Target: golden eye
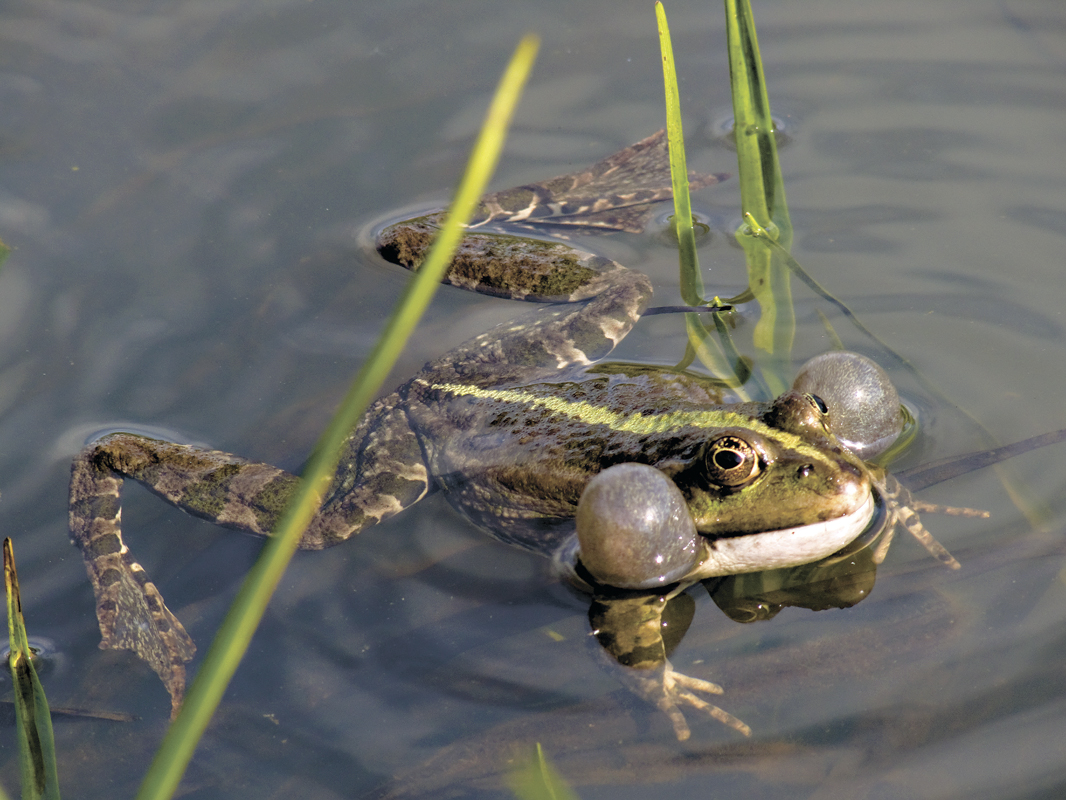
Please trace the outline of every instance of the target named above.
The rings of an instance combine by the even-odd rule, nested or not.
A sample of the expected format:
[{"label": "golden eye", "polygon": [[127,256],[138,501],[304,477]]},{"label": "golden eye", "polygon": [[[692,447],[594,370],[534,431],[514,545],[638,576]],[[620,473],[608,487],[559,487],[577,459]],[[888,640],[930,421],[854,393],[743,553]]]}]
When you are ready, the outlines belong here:
[{"label": "golden eye", "polygon": [[726,435],[709,444],[705,461],[708,475],[712,482],[731,488],[739,487],[755,479],[760,474],[762,467],[755,449],[746,441],[736,436]]}]

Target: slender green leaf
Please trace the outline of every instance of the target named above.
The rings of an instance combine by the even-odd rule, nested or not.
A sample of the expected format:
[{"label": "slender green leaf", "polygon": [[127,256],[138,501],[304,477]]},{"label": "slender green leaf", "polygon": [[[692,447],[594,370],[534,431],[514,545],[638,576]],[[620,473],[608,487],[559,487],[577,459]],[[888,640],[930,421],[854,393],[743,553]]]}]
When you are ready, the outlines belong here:
[{"label": "slender green leaf", "polygon": [[692,215],[679,95],[670,34],[665,10],[661,2],[655,2],[655,9],[662,57],[668,141],[670,159],[672,190],[675,210],[674,225],[678,240],[681,277],[680,283],[682,298],[686,304],[694,306],[704,304],[703,288],[696,248],[695,232],[692,222]]},{"label": "slender green leaf", "polygon": [[1,239],[0,242],[0,268],[3,265],[10,253],[10,247],[9,249]]},{"label": "slender green leaf", "polygon": [[[727,38],[734,117],[734,132],[737,149],[743,213],[752,215],[786,252],[791,248],[792,228],[788,213],[773,126],[750,3],[746,0],[725,0]],[[778,263],[765,243],[748,235],[743,224],[735,236],[746,252],[750,289],[762,308],[754,333],[755,346],[771,356],[763,364],[765,377],[771,391],[776,394],[786,388],[790,354],[795,333],[795,321],[788,270]]]},{"label": "slender green leaf", "polygon": [[438,286],[467,222],[497,163],[513,112],[534,61],[540,40],[529,35],[520,42],[498,88],[456,196],[424,265],[410,282],[375,349],[355,379],[338,412],[317,444],[297,493],[245,581],[209,651],[177,719],[171,727],[144,780],[137,798],[171,798],[202,734],[242,656],[273,592],[304,530],[316,512],[334,474],[343,442],[373,399]]},{"label": "slender green leaf", "polygon": [[[656,2],[655,7],[663,66],[664,89],[674,211],[673,222],[679,248],[680,290],[684,302],[691,306],[706,305],[698,258],[689,187],[689,182],[678,87],[670,33],[666,13],[661,2]],[[736,351],[727,333],[721,343],[709,336],[710,332],[697,313],[685,314],[686,331],[689,338],[687,358],[691,355],[698,357],[711,373],[735,386],[740,394],[744,395],[735,360],[729,356]],[[717,322],[717,316],[714,331],[720,337],[725,328]],[[718,304],[718,298],[714,298],[713,304]]]},{"label": "slender green leaf", "polygon": [[508,783],[518,800],[579,800],[578,796],[571,790],[565,780],[545,757],[540,743],[538,742],[530,759],[518,767],[510,774]]},{"label": "slender green leaf", "polygon": [[9,663],[13,681],[22,793],[23,800],[59,800],[59,794],[54,741],[50,713],[44,691],[34,668],[22,613],[17,576],[11,540],[6,538],[3,543],[5,584],[6,588],[10,648]]},{"label": "slender green leaf", "polygon": [[[691,354],[696,356],[712,375],[730,387],[739,400],[744,401],[751,399],[745,384],[752,378],[759,379],[750,371],[750,366],[740,355],[732,340],[723,312],[711,312],[712,328],[708,330],[708,326],[704,321],[706,314],[685,313],[685,323],[688,340],[686,359]],[[676,367],[686,366],[684,361]]]},{"label": "slender green leaf", "polygon": [[734,117],[734,131],[740,169],[739,179],[744,212],[753,214],[763,227],[773,231],[777,240],[785,227],[791,230],[770,110],[752,12],[748,0],[725,0],[727,27],[727,38]]}]

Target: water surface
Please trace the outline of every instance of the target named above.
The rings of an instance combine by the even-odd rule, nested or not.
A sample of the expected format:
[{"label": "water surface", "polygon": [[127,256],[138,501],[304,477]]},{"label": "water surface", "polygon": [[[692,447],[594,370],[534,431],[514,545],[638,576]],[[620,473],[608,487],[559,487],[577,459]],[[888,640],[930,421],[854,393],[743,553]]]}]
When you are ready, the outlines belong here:
[{"label": "water surface", "polygon": [[[493,85],[521,33],[541,33],[542,53],[494,184],[498,189],[580,168],[662,127],[661,77],[653,13],[647,3],[361,3],[300,0],[118,3],[20,1],[0,11],[0,237],[15,249],[0,278],[0,479],[4,532],[15,539],[28,624],[63,654],[45,684],[54,705],[133,712],[137,722],[56,721],[62,786],[69,797],[131,796],[165,728],[168,703],[154,675],[130,656],[99,650],[91,590],[65,532],[69,459],[89,434],[114,425],[145,426],[297,470],[408,278],[367,251],[360,234],[398,209],[444,202],[457,178]],[[692,714],[693,738],[678,745],[663,717],[631,699],[591,658],[583,602],[551,580],[540,560],[490,541],[433,498],[342,548],[297,557],[187,776],[194,797],[501,797],[508,762],[538,740],[583,797],[697,796],[908,798],[1056,798],[1066,786],[1063,452],[1051,448],[1016,460],[1010,478],[1046,516],[1034,527],[1016,507],[992,469],[928,489],[924,500],[991,509],[988,522],[929,516],[927,524],[964,565],[950,574],[908,539],[894,546],[870,599],[844,612],[784,611],[770,623],[735,625],[698,589],[696,620],[673,660],[677,669],[724,684],[723,706],[753,726],[751,741]],[[782,155],[799,260],[949,398],[933,397],[898,368],[892,373],[924,422],[923,437],[902,466],[984,447],[982,435],[963,410],[1004,443],[1066,426],[1065,277],[1066,15],[1054,0],[899,2],[876,7],[831,1],[755,4],[772,102],[792,136]],[[260,543],[184,516],[131,486],[123,515],[129,544],[204,649]],[[735,172],[734,155],[713,137],[729,106],[721,8],[684,2],[669,5],[693,167]],[[444,289],[394,374],[397,383],[443,349],[515,313],[513,304]],[[603,254],[648,272],[670,302],[676,257],[656,242],[632,237],[595,243]],[[680,354],[676,320],[659,317],[640,326],[622,356],[669,363]],[[700,251],[707,287],[727,292],[742,282],[741,253],[720,233]],[[829,346],[812,298],[798,289],[798,361]],[[735,181],[699,194],[696,209],[732,228],[740,205]],[[10,728],[1,777],[10,791],[18,779]],[[875,353],[863,338],[834,317],[845,344]]]}]

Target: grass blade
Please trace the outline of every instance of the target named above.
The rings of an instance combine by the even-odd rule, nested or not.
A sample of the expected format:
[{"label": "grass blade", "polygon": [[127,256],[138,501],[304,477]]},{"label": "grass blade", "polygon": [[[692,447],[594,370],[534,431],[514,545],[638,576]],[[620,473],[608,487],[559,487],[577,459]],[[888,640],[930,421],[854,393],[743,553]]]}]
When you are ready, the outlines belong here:
[{"label": "grass blade", "polygon": [[[699,266],[689,188],[689,183],[678,87],[670,33],[666,13],[661,2],[655,2],[655,9],[663,66],[664,90],[673,200],[675,210],[673,221],[679,248],[680,290],[683,301],[690,306],[706,305],[707,301],[703,298],[704,288]],[[721,345],[714,339],[698,314],[685,314],[685,322],[690,349],[709,370],[712,374],[737,386],[741,394],[740,379],[728,354],[736,350],[727,336]],[[724,327],[716,324],[716,332],[724,331]],[[717,296],[711,303],[718,305]]]},{"label": "grass blade", "polygon": [[[748,0],[725,0],[732,100],[743,212],[752,216],[786,252],[791,249],[792,234],[770,110],[751,8]],[[763,362],[764,376],[771,392],[776,394],[787,387],[788,362],[795,334],[795,321],[788,270],[780,264],[767,244],[748,234],[743,224],[735,236],[746,253],[750,287],[762,310],[754,334],[755,346],[771,356]]]},{"label": "grass blade", "polygon": [[778,242],[784,229],[791,230],[768,97],[750,3],[746,0],[725,0],[727,23],[727,39],[734,118],[734,129],[740,172],[739,176],[743,212],[752,214],[763,227],[775,231]]},{"label": "grass blade", "polygon": [[3,543],[5,584],[7,592],[7,604],[10,647],[9,664],[13,680],[22,793],[23,800],[59,800],[59,794],[54,742],[50,714],[44,691],[34,668],[21,608],[18,581],[11,540],[6,538]]},{"label": "grass blade", "polygon": [[202,734],[240,660],[301,535],[318,508],[335,471],[342,443],[369,405],[438,286],[462,232],[498,160],[513,112],[533,63],[540,40],[529,35],[520,42],[498,88],[460,186],[426,262],[408,286],[377,345],[355,379],[344,401],[314,450],[297,493],[245,581],[211,647],[179,715],[171,727],[144,780],[137,798],[171,798]]},{"label": "grass blade", "polygon": [[512,791],[519,800],[579,800],[577,795],[572,791],[566,782],[544,755],[541,744],[537,741],[535,751],[529,760],[515,769],[508,778],[508,783]]},{"label": "grass blade", "polygon": [[663,65],[663,69],[668,141],[670,158],[672,189],[675,210],[674,225],[679,245],[680,275],[680,284],[683,301],[690,306],[704,305],[702,280],[700,274],[692,215],[679,95],[670,34],[665,11],[661,2],[655,2],[655,8]]}]

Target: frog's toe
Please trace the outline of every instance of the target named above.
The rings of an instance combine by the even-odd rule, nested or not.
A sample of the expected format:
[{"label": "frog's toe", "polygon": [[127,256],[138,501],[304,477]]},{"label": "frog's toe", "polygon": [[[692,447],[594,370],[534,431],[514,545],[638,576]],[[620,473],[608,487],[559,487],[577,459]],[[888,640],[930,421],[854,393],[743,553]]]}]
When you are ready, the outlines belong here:
[{"label": "frog's toe", "polygon": [[710,694],[724,694],[722,687],[712,682],[692,677],[675,671],[671,669],[667,674],[667,678],[672,681],[676,685],[685,689],[702,692]]},{"label": "frog's toe", "polygon": [[687,740],[690,736],[690,728],[680,707],[689,706],[710,716],[745,736],[750,736],[752,730],[745,723],[722,709],[706,701],[697,694],[723,694],[723,689],[714,683],[685,675],[674,670],[667,661],[651,672],[645,672],[639,680],[639,692],[669,718],[679,741]]},{"label": "frog's toe", "polygon": [[695,692],[710,694],[723,694],[723,688],[711,682],[691,677],[667,668],[664,677],[664,685],[667,697],[672,699],[673,713],[663,708],[670,717],[679,741],[689,738],[689,730],[683,716],[677,707],[678,703],[683,702],[710,716],[745,736],[751,736],[751,728],[739,719],[720,708],[700,698]]},{"label": "frog's toe", "polygon": [[[739,719],[720,708],[703,700],[691,692],[683,690],[678,692],[677,698],[706,713],[723,724],[737,731],[745,736],[751,736],[751,730],[749,726]],[[676,715],[681,718],[683,730],[679,727],[671,714],[671,718],[674,723],[675,732],[680,742],[688,738],[688,730],[680,713]]]},{"label": "frog's toe", "polygon": [[664,697],[657,705],[669,718],[673,726],[676,737],[678,741],[685,741],[690,737],[691,732],[686,720],[672,698]]}]

